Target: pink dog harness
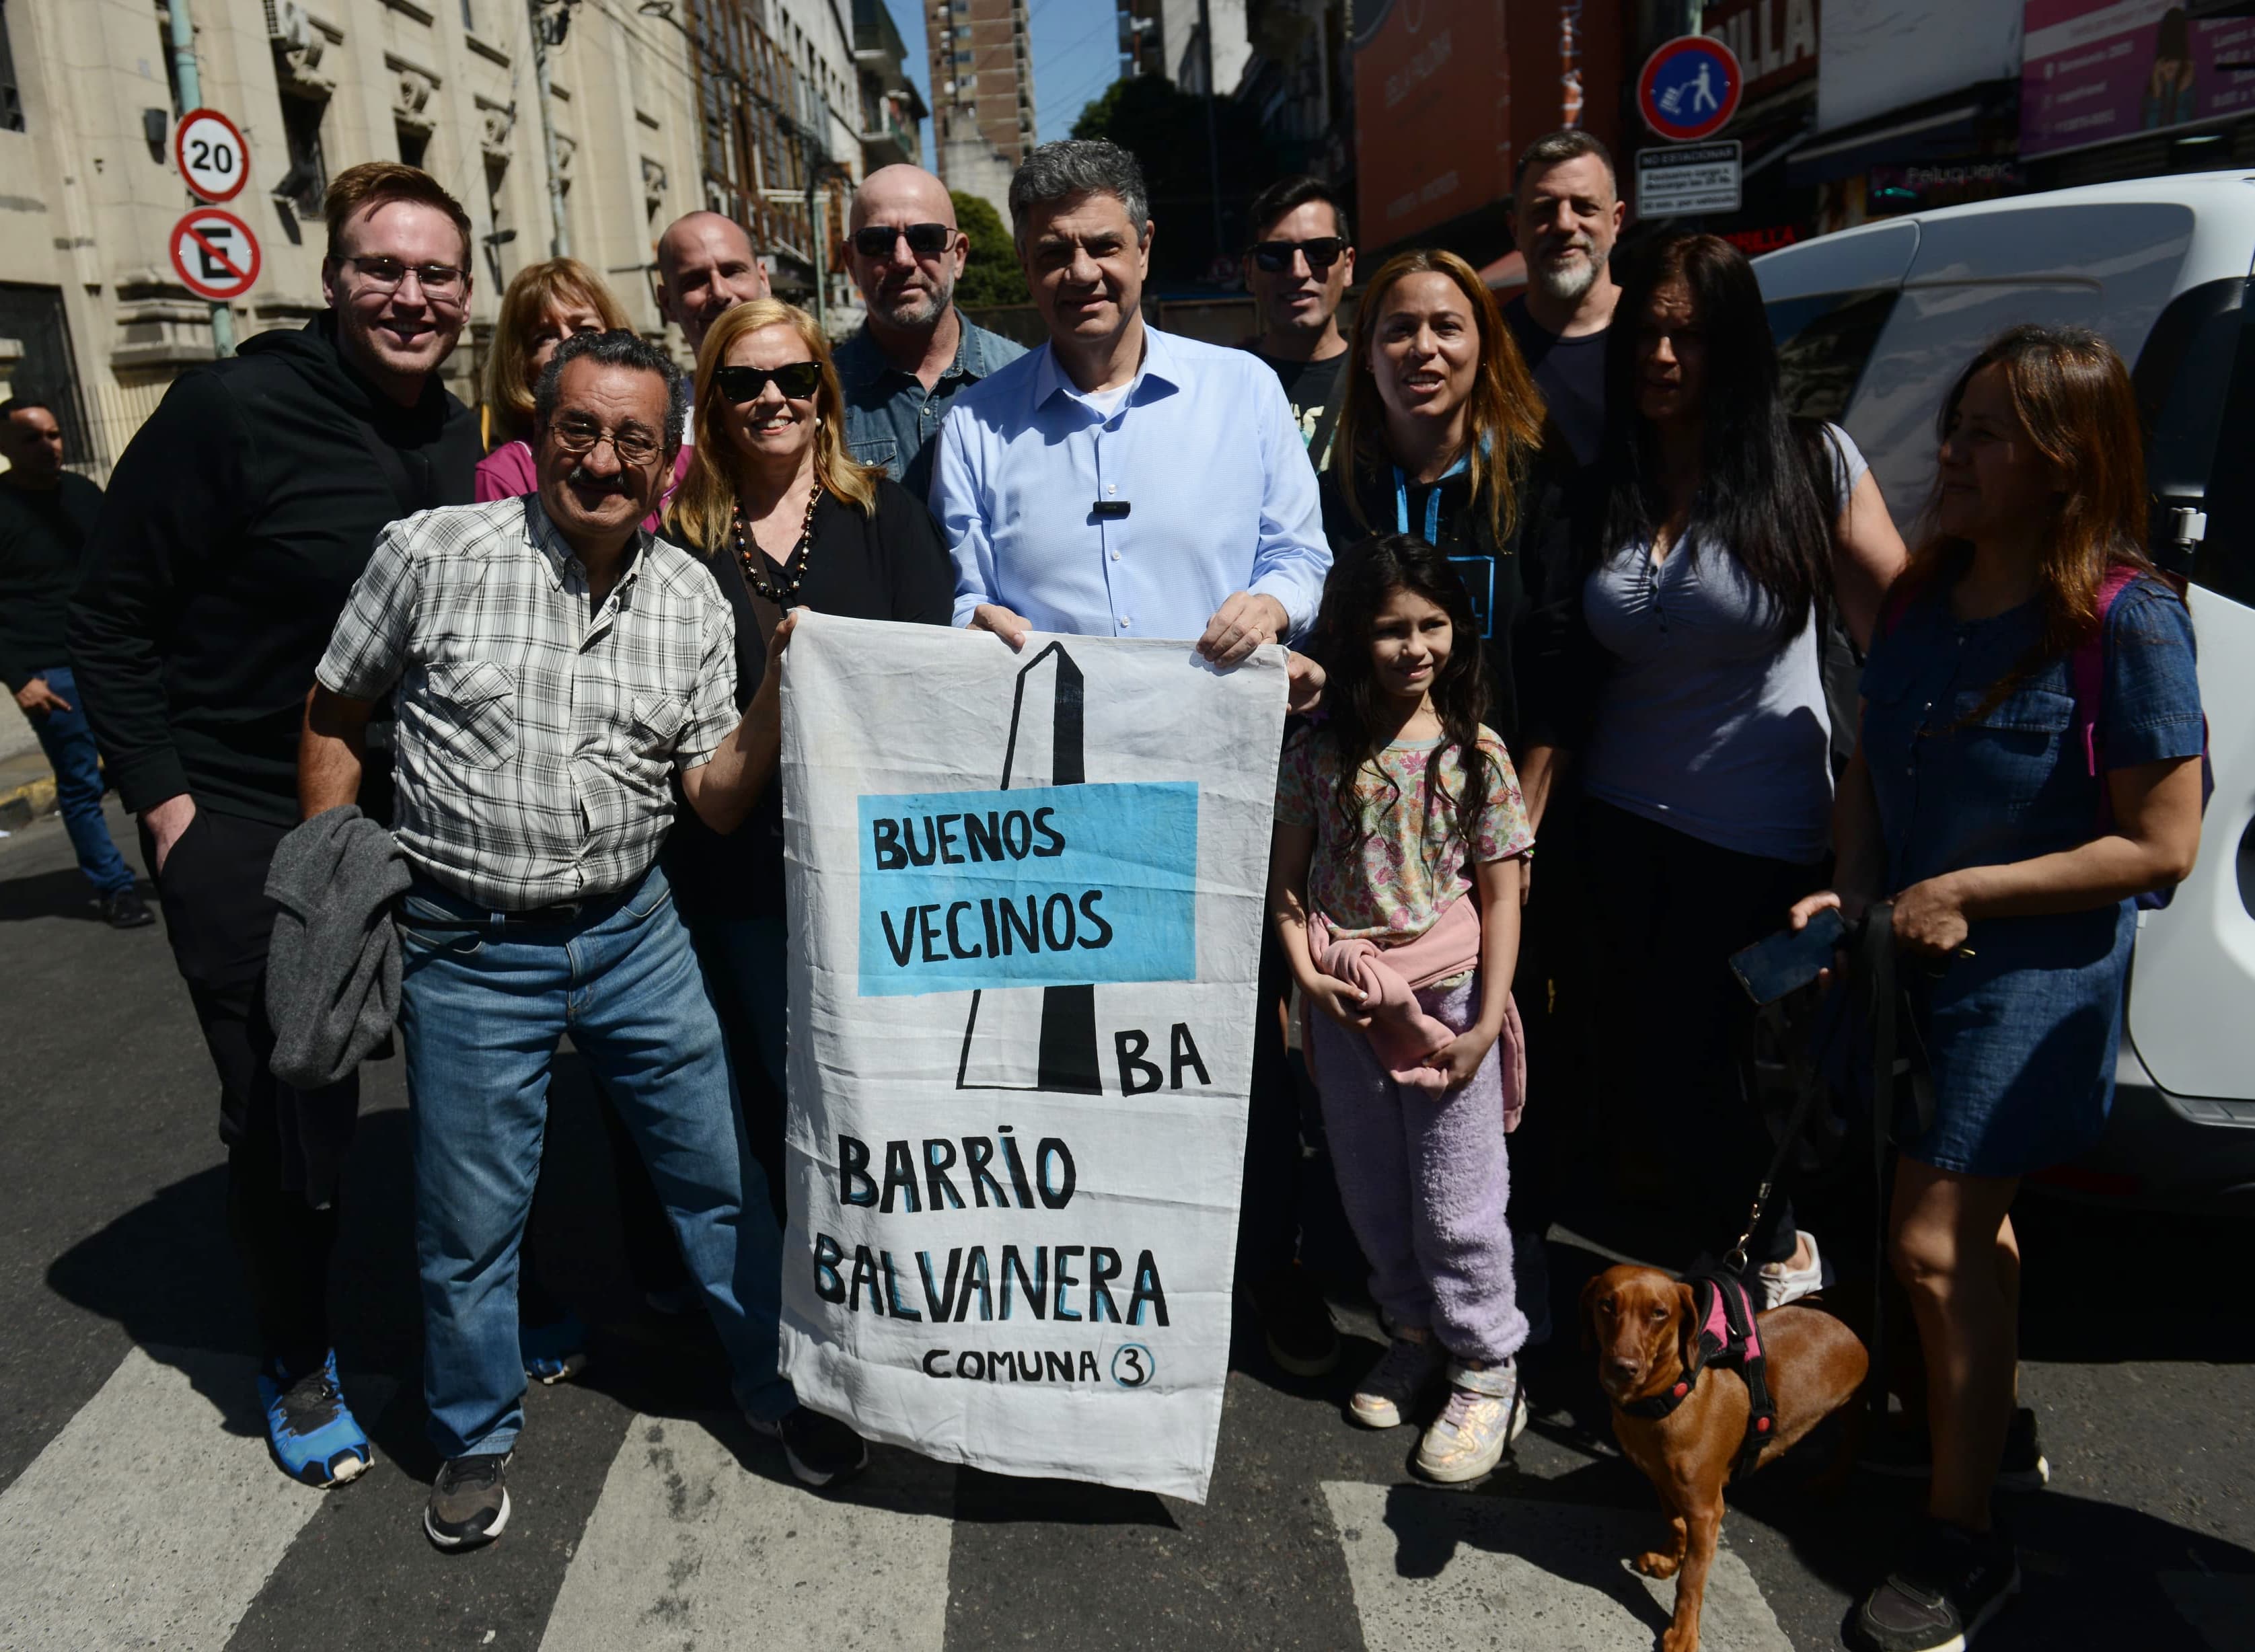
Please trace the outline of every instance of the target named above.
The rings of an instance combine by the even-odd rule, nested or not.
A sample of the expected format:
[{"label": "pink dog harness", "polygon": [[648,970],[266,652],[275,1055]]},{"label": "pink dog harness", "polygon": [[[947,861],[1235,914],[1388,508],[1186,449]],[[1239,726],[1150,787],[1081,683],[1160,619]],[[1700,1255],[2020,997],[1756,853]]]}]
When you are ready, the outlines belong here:
[{"label": "pink dog harness", "polygon": [[1700,1372],[1711,1365],[1737,1368],[1746,1384],[1750,1405],[1745,1438],[1734,1471],[1740,1477],[1751,1472],[1762,1448],[1776,1435],[1776,1408],[1766,1379],[1766,1359],[1750,1295],[1738,1276],[1716,1270],[1689,1274],[1684,1282],[1692,1287],[1694,1317],[1697,1328],[1680,1379],[1661,1393],[1620,1404],[1626,1414],[1654,1421],[1670,1415],[1695,1389]]}]

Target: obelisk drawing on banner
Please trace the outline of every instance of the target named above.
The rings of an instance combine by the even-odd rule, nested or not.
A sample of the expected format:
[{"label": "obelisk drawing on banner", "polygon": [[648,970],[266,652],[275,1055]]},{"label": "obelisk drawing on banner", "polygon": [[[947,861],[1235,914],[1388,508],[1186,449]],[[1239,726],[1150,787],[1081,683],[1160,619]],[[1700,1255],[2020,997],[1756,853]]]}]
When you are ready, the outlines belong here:
[{"label": "obelisk drawing on banner", "polygon": [[[1030,1091],[1094,1095],[1102,1093],[1092,984],[974,990],[965,1031],[957,1088]],[[1051,643],[1019,671],[1000,789],[1085,784],[1083,673],[1061,643]],[[1034,1052],[1033,1066],[1026,1065],[1027,1051]]]}]

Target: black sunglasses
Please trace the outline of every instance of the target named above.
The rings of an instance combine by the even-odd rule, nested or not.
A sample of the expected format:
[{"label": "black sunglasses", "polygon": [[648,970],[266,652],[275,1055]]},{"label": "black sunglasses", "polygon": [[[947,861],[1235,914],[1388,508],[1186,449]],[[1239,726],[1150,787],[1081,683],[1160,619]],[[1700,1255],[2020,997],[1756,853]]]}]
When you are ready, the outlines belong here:
[{"label": "black sunglasses", "polygon": [[1291,269],[1296,250],[1304,257],[1310,272],[1322,276],[1338,261],[1348,244],[1343,237],[1331,236],[1297,242],[1278,240],[1258,243],[1248,250],[1257,268],[1267,273],[1284,273]]},{"label": "black sunglasses", "polygon": [[932,257],[948,250],[957,231],[948,226],[933,221],[903,226],[868,225],[854,233],[853,243],[857,253],[870,258],[889,257],[895,250],[896,239],[904,235],[912,252],[922,257]]},{"label": "black sunglasses", "polygon": [[725,365],[715,368],[713,375],[723,397],[732,404],[741,404],[755,401],[772,380],[788,400],[807,400],[813,397],[822,383],[822,367],[816,362],[790,362],[772,369],[741,365]]}]

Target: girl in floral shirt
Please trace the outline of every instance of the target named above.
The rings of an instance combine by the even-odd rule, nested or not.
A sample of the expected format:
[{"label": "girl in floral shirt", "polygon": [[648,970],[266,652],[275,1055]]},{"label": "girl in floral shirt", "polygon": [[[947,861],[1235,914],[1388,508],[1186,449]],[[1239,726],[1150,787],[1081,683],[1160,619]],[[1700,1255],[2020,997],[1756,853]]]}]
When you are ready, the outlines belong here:
[{"label": "girl in floral shirt", "polygon": [[1472,601],[1445,557],[1420,538],[1400,534],[1367,541],[1340,556],[1328,579],[1313,647],[1328,671],[1324,719],[1288,742],[1280,778],[1272,866],[1271,912],[1310,1015],[1307,1046],[1348,1214],[1373,1269],[1372,1287],[1394,1340],[1350,1402],[1354,1420],[1380,1429],[1403,1424],[1445,1369],[1450,1395],[1420,1445],[1416,1466],[1431,1479],[1458,1482],[1489,1473],[1527,1419],[1514,1362],[1528,1326],[1514,1299],[1507,1206],[1507,1112],[1515,1115],[1524,1069],[1509,991],[1517,953],[1522,865],[1534,840],[1510,759],[1498,736],[1479,721],[1488,693]]}]

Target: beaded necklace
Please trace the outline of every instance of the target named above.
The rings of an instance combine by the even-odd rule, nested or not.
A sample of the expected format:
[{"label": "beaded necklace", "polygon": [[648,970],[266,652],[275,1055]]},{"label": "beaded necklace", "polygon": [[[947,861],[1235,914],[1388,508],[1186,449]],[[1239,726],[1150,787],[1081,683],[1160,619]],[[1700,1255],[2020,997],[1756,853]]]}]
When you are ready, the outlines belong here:
[{"label": "beaded necklace", "polygon": [[797,569],[785,583],[779,575],[772,583],[766,575],[769,559],[750,535],[739,502],[734,508],[733,532],[735,552],[746,578],[755,594],[780,608],[790,608],[806,574],[814,515],[824,491],[818,479],[811,489],[802,531],[792,554],[783,566],[783,571]]}]

